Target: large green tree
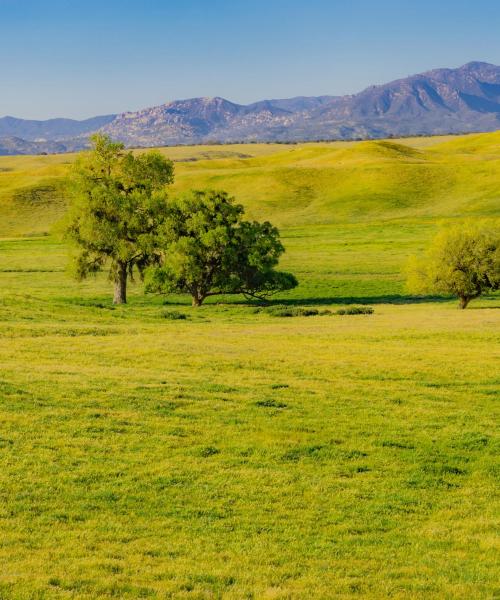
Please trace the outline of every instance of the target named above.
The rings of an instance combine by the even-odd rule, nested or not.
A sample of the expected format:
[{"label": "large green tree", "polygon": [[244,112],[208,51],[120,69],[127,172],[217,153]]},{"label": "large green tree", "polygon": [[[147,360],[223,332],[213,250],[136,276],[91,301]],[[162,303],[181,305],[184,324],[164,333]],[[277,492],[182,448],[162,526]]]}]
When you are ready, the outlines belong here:
[{"label": "large green tree", "polygon": [[82,153],[73,166],[70,177],[72,194],[72,203],[64,224],[66,238],[74,243],[73,269],[77,278],[81,279],[109,265],[109,276],[114,284],[114,304],[125,304],[127,297],[127,279],[132,277],[136,269],[141,275],[146,267],[159,259],[158,233],[167,215],[167,199],[166,186],[173,182],[173,163],[154,151],[138,154],[125,150],[123,144],[113,141],[105,135],[97,134],[91,138],[92,150]]},{"label": "large green tree", "polygon": [[414,257],[409,264],[407,288],[413,293],[442,293],[456,295],[459,299],[459,307],[465,309],[470,301],[478,297],[484,292],[498,290],[500,286],[500,227],[482,222],[466,222],[460,224],[444,227],[433,240],[424,257],[420,259]]},{"label": "large green tree", "polygon": [[164,249],[161,266],[150,271],[147,286],[148,291],[164,293],[178,292],[191,294],[193,306],[200,306],[207,297],[224,294],[238,294],[263,299],[279,291],[291,289],[297,285],[295,277],[289,273],[276,271],[275,268],[284,249],[280,241],[278,230],[268,222],[258,223],[243,220],[244,208],[225,192],[208,190],[192,192],[171,202],[168,209],[168,216],[164,225]]}]

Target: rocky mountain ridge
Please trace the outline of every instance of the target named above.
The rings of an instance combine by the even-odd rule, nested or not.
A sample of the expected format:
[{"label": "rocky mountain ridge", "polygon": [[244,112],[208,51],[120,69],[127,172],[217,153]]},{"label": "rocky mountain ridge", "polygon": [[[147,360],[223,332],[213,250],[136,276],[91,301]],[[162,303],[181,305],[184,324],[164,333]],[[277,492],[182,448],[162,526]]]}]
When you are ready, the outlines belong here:
[{"label": "rocky mountain ridge", "polygon": [[142,110],[78,121],[55,119],[48,121],[28,121],[6,117],[0,120],[0,154],[72,151],[85,147],[89,133],[102,131],[130,146],[153,146],[218,142],[256,141],[271,142],[394,137],[500,130],[500,67],[482,62],[471,62],[457,69],[437,69],[366,89],[357,94],[344,96],[299,97],[288,99],[265,100],[247,105],[237,104],[219,97],[178,100]]}]

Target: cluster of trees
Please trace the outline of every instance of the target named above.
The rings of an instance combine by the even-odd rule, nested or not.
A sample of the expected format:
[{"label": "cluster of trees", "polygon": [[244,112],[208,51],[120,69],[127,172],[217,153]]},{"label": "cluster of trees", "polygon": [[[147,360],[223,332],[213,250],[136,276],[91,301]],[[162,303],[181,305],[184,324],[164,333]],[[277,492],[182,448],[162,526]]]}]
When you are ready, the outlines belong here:
[{"label": "cluster of trees", "polygon": [[181,198],[169,199],[166,189],[174,180],[173,163],[154,150],[135,155],[106,136],[98,134],[92,137],[92,150],[81,154],[75,163],[70,177],[73,201],[64,223],[65,237],[74,244],[72,267],[76,278],[81,279],[108,266],[110,278],[114,284],[114,303],[121,304],[127,301],[127,281],[137,273],[146,281],[146,291],[165,293],[180,292],[192,295],[193,306],[199,306],[209,296],[224,294],[238,294],[261,299],[296,286],[298,281],[292,274],[275,270],[283,250],[277,229],[268,222],[245,221],[243,207],[225,192],[211,191],[194,191]]},{"label": "cluster of trees", "polygon": [[[114,304],[126,303],[128,282],[137,272],[146,282],[146,291],[168,294],[176,292],[191,294],[193,306],[200,306],[208,296],[226,294],[242,294],[248,297],[262,299],[297,286],[297,280],[292,274],[275,270],[284,249],[277,229],[268,222],[245,221],[243,207],[225,192],[209,190],[193,191],[179,198],[169,198],[167,189],[174,179],[173,163],[155,151],[134,154],[104,135],[98,134],[92,137],[92,151],[82,153],[74,165],[71,176],[73,202],[64,223],[65,236],[75,244],[72,266],[77,278],[82,279],[108,266],[110,279],[114,282]],[[500,229],[483,223],[475,222],[446,227],[436,236],[423,259],[414,258],[409,266],[408,289],[415,294],[444,293],[458,296],[460,308],[466,308],[470,301],[486,292],[500,289]]]}]

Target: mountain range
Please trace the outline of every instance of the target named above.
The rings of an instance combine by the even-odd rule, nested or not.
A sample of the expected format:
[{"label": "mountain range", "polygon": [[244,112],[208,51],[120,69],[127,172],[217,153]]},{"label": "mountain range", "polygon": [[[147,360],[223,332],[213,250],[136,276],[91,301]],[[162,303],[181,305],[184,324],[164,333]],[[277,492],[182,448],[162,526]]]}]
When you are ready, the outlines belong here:
[{"label": "mountain range", "polygon": [[87,147],[90,133],[101,131],[131,147],[145,147],[184,144],[242,142],[278,142],[395,137],[500,130],[500,67],[482,62],[471,62],[457,69],[437,69],[366,89],[357,94],[344,96],[297,97],[289,99],[265,100],[246,105],[237,104],[219,97],[178,100],[138,111],[96,117],[82,121],[67,119],[54,119],[43,121],[24,120],[11,117],[0,118],[0,154],[24,154],[74,151]]}]

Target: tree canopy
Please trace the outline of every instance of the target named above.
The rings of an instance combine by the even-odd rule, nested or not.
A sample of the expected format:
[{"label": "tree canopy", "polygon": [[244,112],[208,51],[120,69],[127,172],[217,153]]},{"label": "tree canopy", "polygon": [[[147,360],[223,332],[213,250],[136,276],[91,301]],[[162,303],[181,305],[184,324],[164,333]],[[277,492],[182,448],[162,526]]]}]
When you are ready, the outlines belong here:
[{"label": "tree canopy", "polygon": [[243,220],[244,208],[224,191],[205,190],[192,192],[169,203],[167,217],[163,225],[163,237],[164,241],[161,267],[152,269],[148,277],[147,290],[153,292],[167,293],[178,292],[191,294],[193,305],[199,307],[208,296],[226,294],[243,294],[249,297],[263,299],[280,291],[291,289],[297,285],[295,277],[289,273],[276,271],[275,268],[284,249],[280,241],[278,230],[268,222],[252,222]]},{"label": "tree canopy", "polygon": [[478,297],[484,292],[498,290],[500,286],[500,227],[486,224],[469,222],[443,228],[433,240],[425,256],[421,259],[414,258],[410,261],[407,288],[413,293],[443,293],[458,296],[460,308],[465,309],[470,301]]},{"label": "tree canopy", "polygon": [[127,277],[133,277],[134,270],[138,270],[141,276],[146,266],[153,264],[159,259],[158,234],[167,214],[167,201],[166,186],[173,182],[173,163],[155,151],[137,154],[124,150],[124,145],[101,134],[97,134],[91,137],[92,149],[83,153],[74,164],[70,177],[72,193],[72,203],[64,224],[66,238],[74,243],[73,269],[77,278],[82,279],[108,265],[110,278],[114,283],[114,303],[126,303]]}]

